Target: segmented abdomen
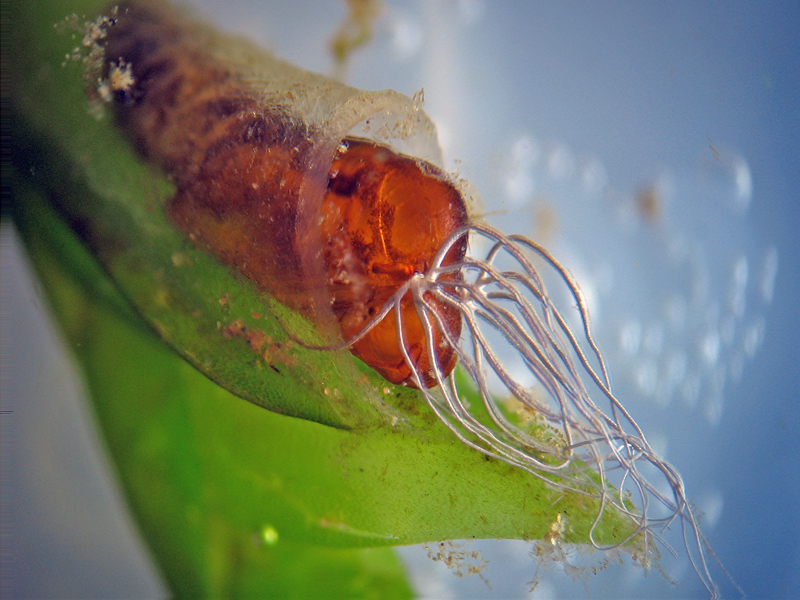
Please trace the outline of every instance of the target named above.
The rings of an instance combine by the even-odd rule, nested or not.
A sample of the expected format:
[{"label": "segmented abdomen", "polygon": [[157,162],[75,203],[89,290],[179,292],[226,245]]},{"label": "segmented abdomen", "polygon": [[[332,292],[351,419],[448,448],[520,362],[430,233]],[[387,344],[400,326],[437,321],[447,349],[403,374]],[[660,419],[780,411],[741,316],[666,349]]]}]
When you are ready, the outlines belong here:
[{"label": "segmented abdomen", "polygon": [[[187,27],[178,19],[152,5],[131,3],[120,6],[117,24],[109,30],[106,45],[106,71],[130,66],[134,85],[114,92],[118,118],[142,154],[162,166],[178,190],[167,209],[172,220],[197,243],[205,247],[278,300],[320,322],[322,311],[333,311],[345,339],[352,338],[414,272],[425,271],[442,242],[468,219],[462,197],[438,168],[365,140],[337,140],[324,171],[317,170],[312,148],[320,133],[278,102],[265,102],[263,92],[225,63],[202,49],[202,29]],[[391,315],[350,349],[393,383],[410,382]],[[410,296],[402,301],[408,350],[428,386],[434,384],[422,326]],[[455,354],[437,329],[437,365],[448,374],[455,364]],[[457,310],[439,303],[436,307],[451,337],[458,338],[462,324]],[[467,247],[464,240],[448,258],[449,263],[462,259]],[[311,301],[321,289],[326,293],[327,305]],[[308,190],[318,188],[322,197],[310,203]],[[321,173],[325,181],[311,181]]]}]

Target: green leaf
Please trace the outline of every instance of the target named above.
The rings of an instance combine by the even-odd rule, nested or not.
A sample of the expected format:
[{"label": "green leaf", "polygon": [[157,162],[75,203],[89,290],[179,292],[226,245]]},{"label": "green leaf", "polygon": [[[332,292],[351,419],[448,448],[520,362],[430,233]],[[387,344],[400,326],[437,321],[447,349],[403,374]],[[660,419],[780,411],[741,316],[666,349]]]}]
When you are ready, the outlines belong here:
[{"label": "green leaf", "polygon": [[[541,479],[480,454],[458,441],[435,417],[416,391],[391,386],[346,353],[311,351],[288,343],[280,321],[311,336],[309,324],[240,280],[173,230],[160,207],[172,188],[152,167],[142,163],[109,119],[98,121],[89,116],[77,67],[60,63],[77,41],[56,34],[53,25],[72,11],[96,9],[96,2],[76,2],[68,7],[53,1],[12,6],[13,47],[22,49],[11,62],[14,217],[59,319],[85,371],[95,409],[136,518],[173,591],[180,596],[230,595],[404,597],[410,594],[396,559],[385,551],[354,549],[462,538],[544,539],[557,519],[563,519],[565,541],[585,544],[599,507],[596,499],[549,489]],[[632,534],[632,522],[607,510],[594,534],[598,542],[613,544]],[[231,334],[230,324],[240,321],[248,331],[262,331],[273,344],[268,355],[255,353],[246,337]]]}]

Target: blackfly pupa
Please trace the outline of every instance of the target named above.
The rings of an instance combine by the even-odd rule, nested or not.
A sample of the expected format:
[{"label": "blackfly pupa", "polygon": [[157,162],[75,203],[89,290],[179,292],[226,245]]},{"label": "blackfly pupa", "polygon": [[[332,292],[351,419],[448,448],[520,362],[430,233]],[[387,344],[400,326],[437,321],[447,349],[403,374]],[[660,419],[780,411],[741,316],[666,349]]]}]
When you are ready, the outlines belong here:
[{"label": "blackfly pupa", "polygon": [[[595,526],[609,508],[630,517],[648,557],[661,528],[677,523],[694,568],[713,598],[718,593],[707,563],[708,550],[678,472],[656,454],[641,429],[613,392],[606,364],[592,336],[587,304],[575,279],[546,248],[525,236],[507,235],[469,217],[460,185],[438,166],[434,127],[411,100],[395,92],[363,92],[245,48],[238,61],[220,58],[215,50],[220,38],[161,5],[133,2],[120,4],[97,39],[104,52],[97,95],[113,102],[118,120],[143,156],[162,167],[178,189],[167,209],[173,222],[197,243],[285,305],[316,321],[336,320],[342,343],[389,381],[417,387],[433,411],[462,443],[544,480],[550,486],[600,500]],[[571,300],[575,312],[566,315],[552,299],[554,281]],[[510,351],[536,386],[527,385],[505,360]],[[532,425],[513,417],[519,409],[531,416]],[[658,504],[668,515],[652,517]]]}]

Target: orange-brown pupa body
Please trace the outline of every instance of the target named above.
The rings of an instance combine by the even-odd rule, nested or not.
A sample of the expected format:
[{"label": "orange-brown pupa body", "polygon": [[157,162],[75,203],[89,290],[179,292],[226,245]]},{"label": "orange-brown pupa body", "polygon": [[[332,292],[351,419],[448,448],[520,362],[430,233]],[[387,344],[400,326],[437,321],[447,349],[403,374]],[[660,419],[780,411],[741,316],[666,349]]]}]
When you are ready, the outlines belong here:
[{"label": "orange-brown pupa body", "polygon": [[[130,66],[134,85],[116,92],[117,116],[141,153],[164,169],[178,190],[168,207],[169,216],[190,237],[282,303],[308,316],[322,329],[336,324],[345,340],[353,337],[413,273],[426,270],[442,242],[468,219],[462,197],[437,167],[373,143],[354,140],[341,144],[351,129],[372,116],[383,118],[404,98],[392,92],[362,92],[256,53],[242,44],[237,61],[219,57],[220,37],[161,8],[145,3],[121,4],[116,25],[109,30],[105,48],[107,71]],[[403,358],[391,315],[350,348],[354,353],[393,383],[410,383],[411,372]],[[409,295],[402,301],[406,347],[426,385],[434,384],[422,326]],[[437,329],[434,334],[438,369],[449,374],[455,363],[455,354]],[[459,338],[462,318],[453,307],[435,305],[451,337]],[[408,110],[409,123],[428,136],[432,126],[413,109]],[[447,263],[464,258],[466,240],[449,252]],[[248,66],[255,61],[262,65],[257,81]]]}]

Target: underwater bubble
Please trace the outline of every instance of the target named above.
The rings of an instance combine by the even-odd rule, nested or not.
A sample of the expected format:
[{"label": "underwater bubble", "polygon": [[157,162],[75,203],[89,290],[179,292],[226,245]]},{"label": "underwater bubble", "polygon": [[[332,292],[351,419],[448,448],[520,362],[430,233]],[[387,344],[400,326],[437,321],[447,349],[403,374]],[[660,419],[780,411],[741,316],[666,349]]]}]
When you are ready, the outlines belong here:
[{"label": "underwater bubble", "polygon": [[774,291],[774,287],[778,266],[778,255],[777,250],[773,245],[767,252],[764,261],[760,285],[761,298],[768,304],[772,302]]},{"label": "underwater bubble", "polygon": [[621,326],[619,334],[619,343],[620,347],[626,354],[633,355],[638,353],[641,341],[641,324],[635,320],[631,320],[626,322]]},{"label": "underwater bubble", "polygon": [[537,141],[532,136],[526,135],[516,140],[513,145],[511,151],[511,163],[513,167],[522,170],[526,170],[531,168],[537,163],[541,153],[541,149]]},{"label": "underwater bubble", "polygon": [[709,531],[713,529],[721,517],[724,507],[724,498],[722,492],[717,489],[707,489],[700,494],[696,503],[698,507],[701,521],[704,529]]},{"label": "underwater bubble", "polygon": [[764,317],[757,319],[745,328],[743,339],[743,347],[747,355],[752,358],[755,355],[763,340],[764,332]]},{"label": "underwater bubble", "polygon": [[679,388],[685,377],[687,368],[687,359],[685,354],[681,352],[675,352],[669,356],[665,357],[661,371],[657,400],[661,404],[665,406],[671,403],[675,394]]},{"label": "underwater bubble", "polygon": [[523,171],[516,171],[508,175],[505,186],[506,197],[512,207],[521,206],[531,198],[535,190],[534,179],[530,173]]},{"label": "underwater bubble", "polygon": [[701,164],[700,172],[703,179],[713,197],[724,205],[733,213],[742,217],[747,211],[752,200],[753,190],[752,174],[747,160],[734,150],[723,145],[715,145],[713,154],[705,154]]},{"label": "underwater bubble", "polygon": [[733,270],[728,297],[728,302],[732,310],[737,317],[742,317],[745,311],[746,289],[748,278],[748,262],[745,256],[741,256],[736,261]]},{"label": "underwater bubble", "polygon": [[580,173],[580,177],[584,190],[590,194],[597,194],[603,192],[606,188],[608,184],[608,175],[605,167],[602,162],[597,159],[589,159],[583,167]]},{"label": "underwater bubble", "polygon": [[505,196],[512,207],[520,207],[531,200],[535,191],[535,180],[532,172],[532,168],[538,160],[541,151],[536,141],[529,136],[523,136],[514,142],[511,147],[510,156],[507,161],[508,167],[504,182]]},{"label": "underwater bubble", "polygon": [[389,34],[394,55],[398,60],[403,61],[409,60],[418,54],[422,47],[424,39],[423,28],[419,20],[404,14],[394,14],[392,19],[389,22]]},{"label": "underwater bubble", "polygon": [[457,5],[457,14],[464,24],[468,26],[473,26],[481,21],[485,13],[485,3],[481,0],[458,0]]},{"label": "underwater bubble", "polygon": [[726,379],[727,369],[723,364],[712,370],[710,375],[704,396],[704,408],[705,416],[708,422],[713,425],[717,425],[721,418],[724,406],[724,387]]},{"label": "underwater bubble", "polygon": [[571,151],[564,144],[557,144],[550,152],[547,158],[547,165],[550,175],[557,180],[563,180],[572,177],[575,171],[575,160]]},{"label": "underwater bubble", "polygon": [[750,169],[748,163],[740,157],[733,158],[733,164],[732,168],[734,173],[734,178],[736,189],[735,201],[738,208],[743,211],[747,209],[750,203],[752,196],[752,178]]},{"label": "underwater bubble", "polygon": [[654,395],[658,381],[658,369],[654,360],[647,359],[640,362],[636,372],[636,377],[639,390],[643,395],[650,396]]},{"label": "underwater bubble", "polygon": [[717,361],[719,356],[720,342],[720,338],[717,331],[709,331],[703,338],[701,344],[701,354],[705,361],[709,365],[714,365]]}]

